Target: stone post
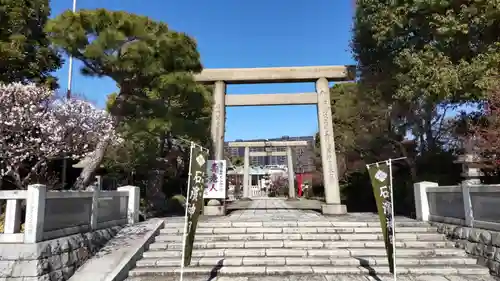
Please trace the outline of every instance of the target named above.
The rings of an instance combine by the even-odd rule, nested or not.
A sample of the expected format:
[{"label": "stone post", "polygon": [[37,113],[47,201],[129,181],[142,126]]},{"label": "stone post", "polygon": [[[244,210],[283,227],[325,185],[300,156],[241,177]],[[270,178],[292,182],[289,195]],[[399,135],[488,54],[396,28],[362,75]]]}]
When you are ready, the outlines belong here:
[{"label": "stone post", "polygon": [[24,240],[25,243],[36,243],[42,241],[43,237],[45,212],[46,194],[47,193],[45,185],[37,184],[29,185],[27,190],[26,211],[25,225]]},{"label": "stone post", "polygon": [[427,192],[428,187],[436,187],[439,185],[434,182],[422,182],[414,183],[414,198],[415,202],[416,216],[417,220],[425,221],[429,221],[430,212],[428,199]]},{"label": "stone post", "polygon": [[6,208],[4,226],[4,233],[6,234],[10,234],[19,233],[21,229],[21,200],[15,199],[8,199],[7,201]]},{"label": "stone post", "polygon": [[100,191],[101,190],[103,189],[103,177],[101,175],[97,175],[96,177],[95,175],[97,185]]},{"label": "stone post", "polygon": [[295,183],[294,179],[295,177],[294,176],[293,157],[292,150],[290,146],[289,146],[287,147],[286,148],[287,155],[288,175],[289,194],[289,198],[296,198],[295,192],[295,188],[294,183]]},{"label": "stone post", "polygon": [[471,184],[465,180],[461,183],[462,194],[464,207],[464,211],[465,219],[464,217],[465,225],[471,227],[473,226],[474,217],[473,219],[473,211],[470,193],[470,188]]},{"label": "stone post", "polygon": [[214,86],[213,101],[212,121],[211,126],[211,134],[213,142],[213,154],[215,160],[224,160],[224,144],[225,122],[225,102],[226,86],[225,82],[221,81],[217,81]]},{"label": "stone post", "polygon": [[327,78],[319,78],[316,83],[316,89],[318,96],[318,118],[320,137],[321,154],[323,170],[323,179],[325,191],[325,197],[326,205],[321,206],[323,214],[343,214],[347,213],[346,206],[341,204],[339,183],[338,178],[337,165],[332,117],[331,113],[330,92]]},{"label": "stone post", "polygon": [[139,217],[140,195],[140,191],[139,187],[133,186],[124,186],[118,188],[118,191],[124,191],[129,192],[128,198],[127,213],[127,223],[129,224],[133,224],[139,222]]},{"label": "stone post", "polygon": [[250,181],[249,177],[250,161],[249,157],[250,159],[249,153],[250,155],[250,150],[248,146],[246,146],[244,152],[244,171],[243,178],[243,198],[250,198],[250,189],[249,185]]},{"label": "stone post", "polygon": [[93,188],[92,204],[91,211],[91,221],[90,225],[92,230],[97,230],[98,228],[98,206],[100,193],[101,187],[101,180],[102,179],[98,178],[98,184],[95,186]]}]

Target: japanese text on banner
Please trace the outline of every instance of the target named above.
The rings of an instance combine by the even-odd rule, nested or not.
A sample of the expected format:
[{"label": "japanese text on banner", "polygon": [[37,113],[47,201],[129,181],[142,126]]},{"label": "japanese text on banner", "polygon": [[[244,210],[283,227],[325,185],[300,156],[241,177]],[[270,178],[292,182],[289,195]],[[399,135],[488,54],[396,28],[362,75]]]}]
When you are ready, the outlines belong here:
[{"label": "japanese text on banner", "polygon": [[207,184],[205,188],[204,197],[206,199],[226,199],[226,160],[208,160],[207,170],[208,178]]}]

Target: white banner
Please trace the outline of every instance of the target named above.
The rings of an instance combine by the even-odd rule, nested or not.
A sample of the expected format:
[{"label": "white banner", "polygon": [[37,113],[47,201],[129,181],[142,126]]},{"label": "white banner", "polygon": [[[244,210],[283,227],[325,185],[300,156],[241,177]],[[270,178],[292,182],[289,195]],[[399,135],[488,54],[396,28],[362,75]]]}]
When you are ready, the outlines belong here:
[{"label": "white banner", "polygon": [[207,185],[205,186],[204,199],[226,199],[226,160],[209,160],[207,164]]}]

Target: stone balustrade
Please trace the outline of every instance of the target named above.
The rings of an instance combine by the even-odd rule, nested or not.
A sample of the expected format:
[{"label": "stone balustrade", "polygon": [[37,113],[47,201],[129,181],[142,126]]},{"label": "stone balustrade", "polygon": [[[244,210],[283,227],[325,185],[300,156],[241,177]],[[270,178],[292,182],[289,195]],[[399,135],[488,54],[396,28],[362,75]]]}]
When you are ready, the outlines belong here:
[{"label": "stone balustrade", "polygon": [[438,227],[438,231],[456,242],[456,246],[465,249],[467,253],[478,258],[479,263],[489,267],[491,272],[500,277],[500,185],[491,185],[473,184],[463,181],[461,185],[449,186],[441,186],[433,182],[423,182],[415,183],[414,188],[416,212],[417,219],[430,222]]},{"label": "stone balustrade", "polygon": [[500,185],[470,185],[464,184],[452,186],[440,186],[436,183],[430,182],[420,182],[415,184],[415,199],[417,219],[425,221],[438,222],[478,228],[496,231],[500,231]]},{"label": "stone balustrade", "polygon": [[[17,191],[19,190],[0,191],[0,200],[7,200],[4,227],[4,232],[0,234],[0,243],[34,243],[82,233],[92,232],[103,229],[138,222],[139,210],[139,188],[132,186],[119,187],[117,191],[101,191],[97,189],[90,191],[47,191],[46,185],[29,185],[27,190]],[[21,231],[21,217],[23,200],[26,202],[24,226],[24,232]]]}]

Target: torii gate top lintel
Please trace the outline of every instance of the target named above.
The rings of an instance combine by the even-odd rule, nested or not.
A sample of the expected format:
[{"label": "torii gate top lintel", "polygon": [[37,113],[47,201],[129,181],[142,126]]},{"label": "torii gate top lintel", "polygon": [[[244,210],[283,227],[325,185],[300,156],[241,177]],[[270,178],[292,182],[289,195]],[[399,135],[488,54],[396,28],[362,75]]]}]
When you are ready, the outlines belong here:
[{"label": "torii gate top lintel", "polygon": [[217,81],[222,81],[228,84],[248,84],[271,83],[313,82],[320,78],[325,78],[331,81],[352,81],[355,77],[355,66],[347,65],[342,65],[338,66],[310,66],[288,67],[239,68],[213,68],[205,69],[200,73],[194,76],[196,81],[202,83],[211,84]]}]

